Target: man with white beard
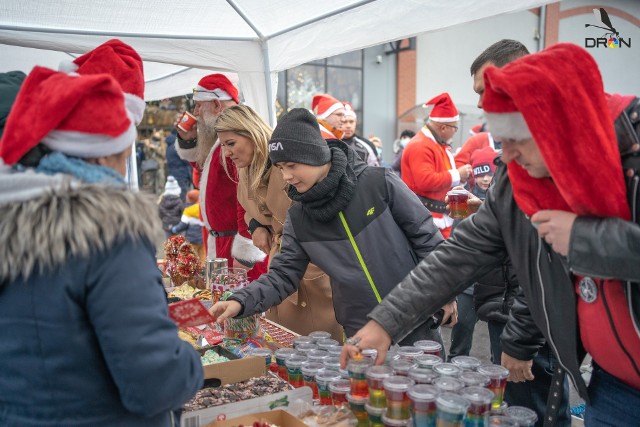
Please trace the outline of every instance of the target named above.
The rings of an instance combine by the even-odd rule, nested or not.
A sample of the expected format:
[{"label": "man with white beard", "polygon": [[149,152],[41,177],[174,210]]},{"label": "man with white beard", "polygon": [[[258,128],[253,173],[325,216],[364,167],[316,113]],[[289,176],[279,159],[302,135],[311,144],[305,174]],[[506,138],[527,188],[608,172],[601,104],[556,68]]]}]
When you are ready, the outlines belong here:
[{"label": "man with white beard", "polygon": [[401,163],[402,179],[413,192],[417,194],[421,201],[432,213],[434,222],[440,229],[445,239],[449,237],[453,221],[447,214],[446,205],[444,201],[446,194],[452,187],[462,184],[467,181],[472,174],[471,165],[465,164],[456,169],[454,158],[450,146],[453,137],[458,130],[459,116],[458,111],[448,93],[443,93],[426,102],[425,106],[434,105],[425,126],[413,137],[404,150]]},{"label": "man with white beard", "polygon": [[234,258],[243,264],[249,266],[255,264],[248,274],[251,281],[266,272],[265,254],[253,245],[244,217],[244,211],[237,201],[237,171],[233,162],[228,158],[223,159],[221,147],[214,128],[217,118],[225,108],[238,104],[238,92],[234,85],[223,74],[212,74],[202,78],[192,93],[195,104],[194,114],[198,121],[188,133],[178,128],[178,139],[177,150],[180,157],[192,163],[194,170],[194,182],[200,190],[200,202],[202,218],[208,233],[207,244],[207,259],[220,258],[227,258],[231,268]]}]

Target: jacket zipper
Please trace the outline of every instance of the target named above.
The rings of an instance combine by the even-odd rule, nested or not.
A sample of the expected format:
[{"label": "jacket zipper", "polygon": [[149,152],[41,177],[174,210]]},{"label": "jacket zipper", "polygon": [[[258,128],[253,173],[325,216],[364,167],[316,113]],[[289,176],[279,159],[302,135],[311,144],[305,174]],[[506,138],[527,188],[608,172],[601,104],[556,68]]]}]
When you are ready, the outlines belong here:
[{"label": "jacket zipper", "polygon": [[375,296],[379,305],[381,303],[382,299],[372,278],[364,260],[358,247],[354,237],[349,227],[345,217],[342,211],[340,211],[339,214],[340,219],[347,234],[350,242],[353,248],[357,258],[366,277]]},{"label": "jacket zipper", "polygon": [[537,267],[538,279],[542,293],[543,302],[542,306],[545,317],[546,323],[546,328],[548,335],[548,341],[557,356],[558,363],[570,377],[576,390],[579,390],[575,379],[572,372],[563,364],[562,360],[555,344],[553,341],[550,330],[550,323],[549,318],[546,307],[546,299],[545,295],[544,286],[542,282],[540,264],[541,260],[540,260],[542,249],[542,239],[538,236],[538,244],[539,242],[537,259],[538,261],[536,267]]},{"label": "jacket zipper", "polygon": [[640,376],[640,372],[634,361],[627,350],[624,346],[616,330],[615,325],[611,317],[609,306],[607,302],[604,285],[601,279],[600,286],[602,295],[603,303],[611,329],[617,342],[619,346],[627,357],[634,368],[636,375]]}]

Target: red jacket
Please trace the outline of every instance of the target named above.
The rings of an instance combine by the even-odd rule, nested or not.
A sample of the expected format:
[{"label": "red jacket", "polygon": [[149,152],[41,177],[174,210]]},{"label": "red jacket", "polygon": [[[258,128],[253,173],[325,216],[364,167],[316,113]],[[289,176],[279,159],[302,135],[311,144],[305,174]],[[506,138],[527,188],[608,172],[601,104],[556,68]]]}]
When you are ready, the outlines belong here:
[{"label": "red jacket", "polygon": [[[402,179],[413,192],[420,196],[439,201],[444,201],[447,192],[454,186],[460,184],[460,179],[450,147],[438,143],[426,126],[409,141],[403,152],[401,161]],[[445,238],[448,237],[453,220],[448,215],[435,212],[432,212],[434,222],[441,230]]]}]

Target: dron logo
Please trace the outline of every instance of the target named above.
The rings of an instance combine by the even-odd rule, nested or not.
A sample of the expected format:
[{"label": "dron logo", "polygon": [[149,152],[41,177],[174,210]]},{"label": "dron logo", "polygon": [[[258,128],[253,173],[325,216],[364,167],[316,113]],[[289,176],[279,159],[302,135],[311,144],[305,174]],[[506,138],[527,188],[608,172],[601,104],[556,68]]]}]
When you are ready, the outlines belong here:
[{"label": "dron logo", "polygon": [[590,24],[585,24],[585,27],[593,27],[602,29],[607,31],[601,38],[585,38],[585,48],[597,48],[601,47],[610,48],[616,48],[625,46],[631,48],[631,40],[630,38],[626,40],[618,35],[619,33],[612,25],[608,15],[604,8],[597,9],[592,9],[597,20],[604,25],[604,27]]}]

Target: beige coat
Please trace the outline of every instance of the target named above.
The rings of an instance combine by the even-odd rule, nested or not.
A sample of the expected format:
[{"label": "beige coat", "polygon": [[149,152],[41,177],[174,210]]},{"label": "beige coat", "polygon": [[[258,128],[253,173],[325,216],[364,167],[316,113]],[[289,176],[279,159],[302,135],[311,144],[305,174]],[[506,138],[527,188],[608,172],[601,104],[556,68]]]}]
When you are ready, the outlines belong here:
[{"label": "beige coat", "polygon": [[[333,338],[342,343],[343,337],[342,327],[336,321],[333,305],[330,278],[314,264],[309,264],[304,276],[299,285],[298,291],[290,296],[279,305],[270,309],[266,316],[271,320],[297,333],[304,335],[314,331],[326,331],[331,333]],[[280,248],[284,223],[287,212],[292,202],[288,197],[286,191],[287,184],[283,181],[281,172],[272,166],[263,178],[256,194],[249,194],[247,173],[245,169],[239,170],[238,199],[246,212],[245,219],[248,224],[252,217],[262,224],[268,226],[273,239],[271,245],[270,260],[279,252]]]}]

